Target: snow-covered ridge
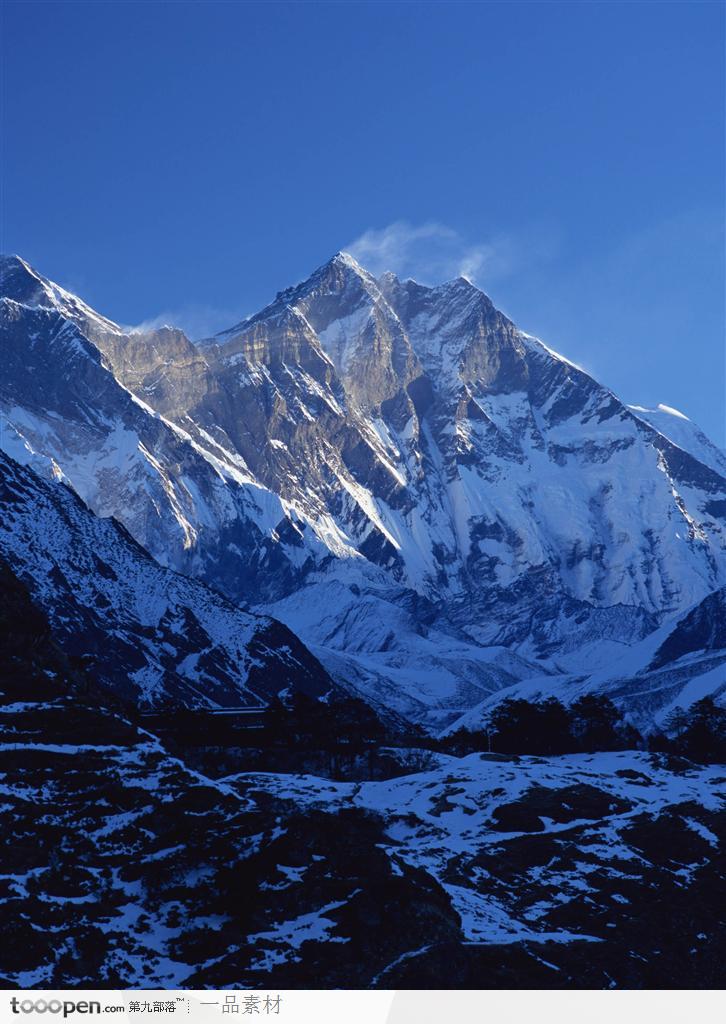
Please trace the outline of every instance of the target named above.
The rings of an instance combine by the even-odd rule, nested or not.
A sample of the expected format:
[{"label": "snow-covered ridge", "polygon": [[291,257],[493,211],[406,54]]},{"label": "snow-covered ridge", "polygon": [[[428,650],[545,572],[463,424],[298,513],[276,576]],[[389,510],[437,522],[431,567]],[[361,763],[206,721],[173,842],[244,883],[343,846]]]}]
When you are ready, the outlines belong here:
[{"label": "snow-covered ridge", "polygon": [[28,586],[36,604],[44,610],[67,652],[85,657],[98,681],[142,706],[264,706],[273,694],[292,686],[323,696],[331,684],[319,665],[289,631],[271,619],[247,614],[201,583],[162,568],[112,519],[98,519],[69,488],[44,480],[0,451],[0,557]]},{"label": "snow-covered ridge", "polygon": [[705,464],[722,475],[726,474],[726,453],[707,438],[697,425],[680,411],[661,403],[654,410],[636,405],[632,405],[628,407],[636,416],[649,424],[683,450],[693,455]]}]

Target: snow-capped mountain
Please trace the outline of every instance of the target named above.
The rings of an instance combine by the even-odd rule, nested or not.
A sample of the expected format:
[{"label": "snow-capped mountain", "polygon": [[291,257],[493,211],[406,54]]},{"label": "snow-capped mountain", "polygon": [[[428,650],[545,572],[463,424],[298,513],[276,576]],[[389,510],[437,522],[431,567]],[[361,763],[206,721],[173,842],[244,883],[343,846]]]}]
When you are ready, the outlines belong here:
[{"label": "snow-capped mountain", "polygon": [[[723,767],[635,749],[545,757],[480,752],[453,758],[456,743],[426,738],[410,721],[444,732],[482,723],[502,697],[607,695],[644,732],[679,706],[726,694],[726,459],[691,422],[669,408],[627,407],[584,372],[519,330],[464,278],[432,289],[386,274],[377,280],[341,253],[256,315],[198,346],[173,327],[134,333],[115,325],[14,257],[0,262],[0,781],[6,835],[0,874],[1,980],[6,986],[373,987],[720,987],[723,979]],[[371,703],[379,714],[341,697],[337,684]],[[220,720],[219,707],[256,710]]]},{"label": "snow-capped mountain", "polygon": [[4,448],[68,481],[98,514],[116,516],[156,558],[280,619],[301,636],[334,676],[375,703],[439,727],[496,693],[532,678],[588,675],[726,582],[726,483],[724,455],[689,422],[671,410],[630,408],[578,367],[520,330],[464,277],[433,288],[385,274],[376,280],[346,254],[338,254],[301,284],[282,292],[263,311],[196,347],[177,329],[126,333],[13,257],[2,264],[3,345],[9,356],[0,387]]},{"label": "snow-capped mountain", "polygon": [[42,480],[32,469],[20,465],[0,451],[0,558],[28,588],[35,603],[46,615],[65,654],[76,657],[101,685],[140,707],[265,707],[272,696],[296,690],[324,697],[334,686],[318,662],[285,626],[271,619],[246,613],[203,584],[160,567],[114,519],[98,519],[68,487]]},{"label": "snow-capped mountain", "polygon": [[119,329],[37,275],[20,260],[10,258],[0,267],[0,339],[4,360],[0,386],[0,446],[18,461],[32,464],[37,471],[67,482],[99,516],[114,515],[161,564],[209,579],[224,590],[226,575],[236,586],[225,586],[235,596],[277,596],[290,574],[295,575],[295,550],[289,557],[281,553],[274,528],[288,522],[280,498],[257,483],[231,459],[226,464],[199,449],[190,435],[150,408],[115,377],[91,337],[101,329],[107,338],[123,337]]}]

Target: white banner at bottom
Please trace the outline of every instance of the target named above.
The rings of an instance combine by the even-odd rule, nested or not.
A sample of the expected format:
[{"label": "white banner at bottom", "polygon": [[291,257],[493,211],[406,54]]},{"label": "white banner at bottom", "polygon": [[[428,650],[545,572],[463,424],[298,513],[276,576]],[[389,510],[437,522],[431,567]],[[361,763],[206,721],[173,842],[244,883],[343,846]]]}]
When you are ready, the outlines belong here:
[{"label": "white banner at bottom", "polygon": [[4,1022],[61,1021],[81,1022],[87,1018],[136,1024],[147,1021],[232,1024],[246,1020],[285,1024],[468,1024],[611,1024],[642,1024],[645,1019],[657,1019],[659,1024],[699,1024],[726,1019],[726,991],[646,991],[394,990],[216,991],[0,990],[0,1021]]}]

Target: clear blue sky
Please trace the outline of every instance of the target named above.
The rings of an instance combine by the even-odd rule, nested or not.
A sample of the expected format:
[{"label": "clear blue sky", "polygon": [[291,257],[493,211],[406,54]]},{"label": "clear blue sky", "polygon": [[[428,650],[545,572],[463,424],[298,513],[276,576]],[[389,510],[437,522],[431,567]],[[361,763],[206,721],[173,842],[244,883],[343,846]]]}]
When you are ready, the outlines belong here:
[{"label": "clear blue sky", "polygon": [[522,326],[589,369],[629,402],[678,406],[724,443],[724,5],[716,3],[153,3],[7,3],[3,3],[2,251],[17,252],[113,318],[128,324],[171,314],[197,333],[257,309],[279,289],[297,281],[339,248],[351,247],[365,261],[430,280],[464,269]]}]

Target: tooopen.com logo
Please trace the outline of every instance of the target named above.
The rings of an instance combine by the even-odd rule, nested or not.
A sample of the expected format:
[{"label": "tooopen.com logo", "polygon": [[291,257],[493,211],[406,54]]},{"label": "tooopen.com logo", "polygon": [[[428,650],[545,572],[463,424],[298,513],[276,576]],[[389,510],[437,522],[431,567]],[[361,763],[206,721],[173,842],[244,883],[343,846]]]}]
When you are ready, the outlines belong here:
[{"label": "tooopen.com logo", "polygon": [[[79,1001],[51,999],[19,999],[13,996],[10,1001],[13,1014],[24,1014],[39,1013],[62,1014],[64,1019],[74,1013],[87,1014],[102,1013],[100,1002],[83,1000]],[[125,1006],[105,1006],[103,1012],[112,1012],[125,1009]]]}]

